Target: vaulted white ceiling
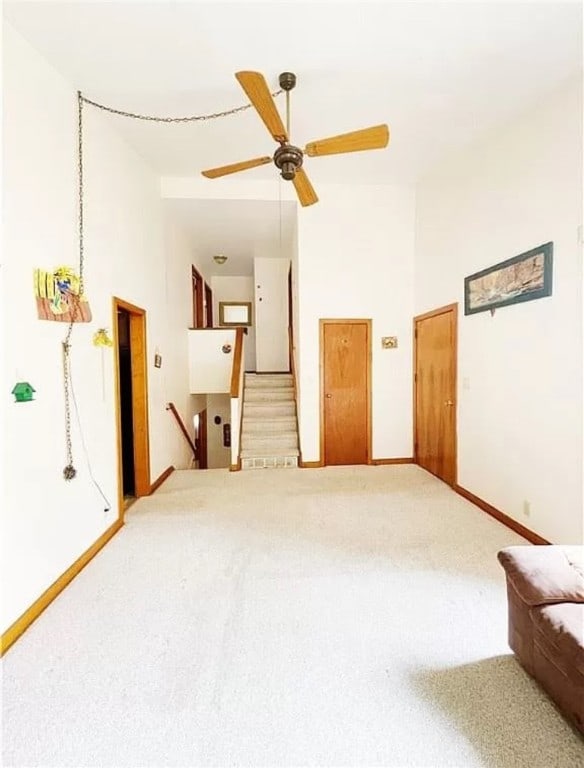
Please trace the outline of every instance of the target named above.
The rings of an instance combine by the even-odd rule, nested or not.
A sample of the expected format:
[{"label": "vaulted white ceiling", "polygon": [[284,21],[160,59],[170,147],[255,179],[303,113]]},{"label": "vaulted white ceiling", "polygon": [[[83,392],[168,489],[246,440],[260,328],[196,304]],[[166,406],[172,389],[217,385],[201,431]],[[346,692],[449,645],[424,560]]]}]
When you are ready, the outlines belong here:
[{"label": "vaulted white ceiling", "polygon": [[[489,134],[582,69],[582,11],[580,2],[319,2],[119,2],[5,2],[4,12],[10,23],[74,85],[88,97],[127,110],[166,115],[206,114],[244,104],[248,101],[233,75],[238,69],[261,70],[274,91],[281,71],[294,71],[299,81],[291,96],[291,138],[300,147],[309,141],[386,121],[391,128],[391,143],[386,150],[307,159],[306,167],[317,190],[320,182],[377,183],[412,183],[451,152]],[[159,125],[112,117],[118,129],[160,175],[196,175],[203,169],[273,153],[276,145],[253,109],[231,117],[182,125]],[[248,171],[237,178],[270,179],[278,173],[272,164]],[[283,96],[276,100],[283,113]]]},{"label": "vaulted white ceiling", "polygon": [[[296,203],[287,201],[221,200],[171,199],[164,201],[167,214],[192,238],[194,259],[205,276],[217,275],[226,276],[253,274],[253,257],[291,258],[296,224]],[[213,256],[220,253],[228,257],[224,265],[217,265],[213,260]]]}]

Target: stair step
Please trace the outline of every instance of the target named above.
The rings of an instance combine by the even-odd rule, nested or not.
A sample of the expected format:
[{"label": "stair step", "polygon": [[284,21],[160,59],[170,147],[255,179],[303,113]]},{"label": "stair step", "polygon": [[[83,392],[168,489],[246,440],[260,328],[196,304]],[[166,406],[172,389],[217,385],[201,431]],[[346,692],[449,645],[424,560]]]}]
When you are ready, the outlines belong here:
[{"label": "stair step", "polygon": [[289,448],[280,450],[276,449],[271,451],[266,451],[260,452],[250,449],[242,449],[240,453],[241,459],[247,458],[258,459],[266,459],[272,457],[278,457],[299,456],[299,450]]},{"label": "stair step", "polygon": [[242,434],[241,445],[243,450],[254,450],[257,456],[265,453],[282,452],[286,452],[290,449],[298,449],[298,437],[296,432],[277,433],[267,434],[250,434],[245,432]]},{"label": "stair step", "polygon": [[241,427],[241,432],[295,432],[297,428],[296,419],[296,414],[292,414],[285,416],[271,416],[268,418],[256,415],[250,416],[244,416]]},{"label": "stair step", "polygon": [[248,412],[244,409],[243,422],[251,424],[257,422],[261,423],[272,422],[279,427],[285,426],[286,422],[293,423],[296,429],[296,407],[294,402],[283,401],[279,401],[274,403],[268,403],[254,402],[248,404]]},{"label": "stair step", "polygon": [[294,417],[296,414],[296,406],[294,401],[270,402],[264,402],[259,401],[248,403],[244,402],[243,407],[243,417],[244,421],[248,417],[264,420],[281,417]]},{"label": "stair step", "polygon": [[259,375],[253,374],[245,374],[245,386],[248,387],[258,388],[293,387],[292,376],[289,374],[263,374]]},{"label": "stair step", "polygon": [[293,416],[281,417],[269,419],[257,419],[254,417],[245,417],[242,423],[241,430],[242,434],[254,435],[258,435],[287,432],[296,432],[296,420]]},{"label": "stair step", "polygon": [[262,388],[256,387],[246,388],[244,391],[244,402],[246,401],[250,402],[257,401],[289,400],[293,401],[294,397],[294,391],[292,387],[263,387]]}]

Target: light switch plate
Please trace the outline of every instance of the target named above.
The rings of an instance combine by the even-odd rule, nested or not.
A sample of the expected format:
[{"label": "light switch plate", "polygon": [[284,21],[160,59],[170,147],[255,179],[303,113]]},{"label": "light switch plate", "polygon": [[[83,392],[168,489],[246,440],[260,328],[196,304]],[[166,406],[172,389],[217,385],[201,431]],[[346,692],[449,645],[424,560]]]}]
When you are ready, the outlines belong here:
[{"label": "light switch plate", "polygon": [[387,336],[382,338],[382,348],[385,349],[397,348],[398,344],[397,336]]}]

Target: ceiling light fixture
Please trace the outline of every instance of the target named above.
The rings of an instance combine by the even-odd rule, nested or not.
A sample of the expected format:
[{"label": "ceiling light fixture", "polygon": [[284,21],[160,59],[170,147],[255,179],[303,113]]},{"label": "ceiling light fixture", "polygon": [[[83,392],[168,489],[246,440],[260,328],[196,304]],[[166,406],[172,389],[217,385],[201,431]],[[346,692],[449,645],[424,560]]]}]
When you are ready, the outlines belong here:
[{"label": "ceiling light fixture", "polygon": [[213,256],[213,260],[218,264],[221,265],[225,263],[228,257],[222,254],[218,254]]}]

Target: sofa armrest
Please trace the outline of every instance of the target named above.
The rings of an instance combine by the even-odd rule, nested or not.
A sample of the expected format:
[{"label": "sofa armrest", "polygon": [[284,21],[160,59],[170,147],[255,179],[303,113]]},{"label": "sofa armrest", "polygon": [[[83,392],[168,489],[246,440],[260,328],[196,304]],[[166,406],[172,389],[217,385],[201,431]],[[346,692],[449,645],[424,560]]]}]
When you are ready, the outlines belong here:
[{"label": "sofa armrest", "polygon": [[505,548],[498,553],[498,559],[505,571],[507,578],[523,601],[530,606],[564,602],[584,603],[584,576],[581,564],[581,552],[584,548],[553,545],[541,546],[513,546]]}]

